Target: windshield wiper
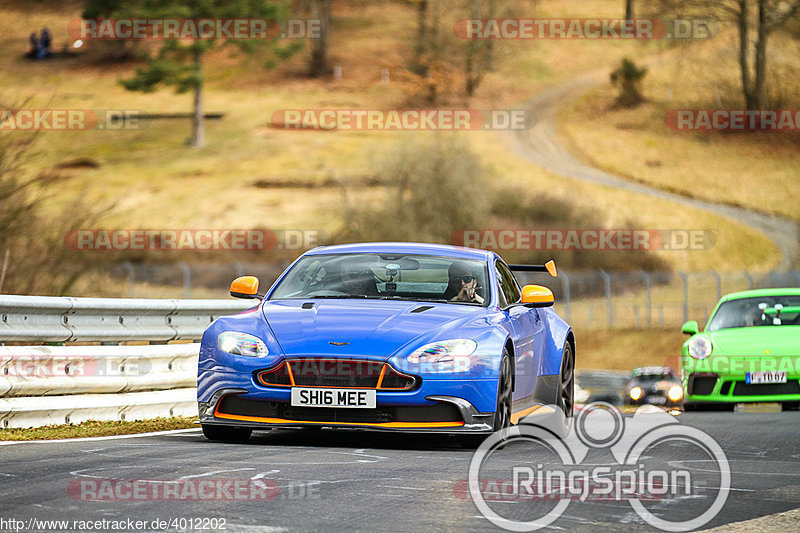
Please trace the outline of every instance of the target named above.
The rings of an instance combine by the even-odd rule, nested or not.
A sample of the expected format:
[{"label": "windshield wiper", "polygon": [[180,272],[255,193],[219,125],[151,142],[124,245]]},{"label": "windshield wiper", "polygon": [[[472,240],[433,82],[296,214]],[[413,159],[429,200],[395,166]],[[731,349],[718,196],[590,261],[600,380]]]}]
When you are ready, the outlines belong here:
[{"label": "windshield wiper", "polygon": [[393,296],[384,296],[380,299],[389,300],[394,300],[415,301],[430,302],[445,303],[449,301],[442,298],[433,298],[415,297]]},{"label": "windshield wiper", "polygon": [[311,296],[307,298],[312,299],[362,299],[377,298],[365,295],[318,295],[316,296]]}]

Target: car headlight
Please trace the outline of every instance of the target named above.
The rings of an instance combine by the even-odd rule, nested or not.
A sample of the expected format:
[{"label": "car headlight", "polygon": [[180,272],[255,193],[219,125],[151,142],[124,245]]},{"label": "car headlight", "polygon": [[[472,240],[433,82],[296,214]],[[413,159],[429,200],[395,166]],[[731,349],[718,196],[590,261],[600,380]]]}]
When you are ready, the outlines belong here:
[{"label": "car headlight", "polygon": [[704,336],[696,336],[689,340],[688,349],[688,354],[697,359],[704,359],[712,353],[713,348],[710,340]]},{"label": "car headlight", "polygon": [[629,391],[629,395],[632,400],[637,400],[641,398],[643,392],[641,388],[637,386],[638,387],[634,387]]},{"label": "car headlight", "polygon": [[455,340],[439,341],[430,343],[419,348],[410,354],[406,359],[412,363],[435,363],[452,362],[458,357],[463,357],[471,355],[477,349],[477,343],[470,339],[453,339]]},{"label": "car headlight", "polygon": [[257,337],[243,332],[226,331],[219,334],[217,341],[218,347],[223,351],[231,354],[255,357],[260,357],[268,355],[268,350],[264,342]]},{"label": "car headlight", "polygon": [[667,394],[668,398],[673,401],[677,401],[681,399],[683,395],[683,390],[682,386],[678,385],[673,385],[669,390]]}]

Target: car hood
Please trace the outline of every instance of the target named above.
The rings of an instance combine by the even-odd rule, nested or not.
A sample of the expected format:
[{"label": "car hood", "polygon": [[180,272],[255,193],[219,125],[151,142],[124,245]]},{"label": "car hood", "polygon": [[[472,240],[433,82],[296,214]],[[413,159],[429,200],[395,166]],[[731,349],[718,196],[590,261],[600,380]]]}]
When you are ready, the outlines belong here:
[{"label": "car hood", "polygon": [[714,331],[707,334],[711,339],[714,349],[712,353],[716,355],[749,356],[778,355],[800,355],[800,326],[760,326],[740,328],[732,328]]},{"label": "car hood", "polygon": [[379,300],[267,300],[262,307],[263,314],[283,351],[287,355],[361,356],[373,359],[385,360],[405,344],[435,328],[453,327],[469,320],[485,310],[481,307],[453,304]]}]

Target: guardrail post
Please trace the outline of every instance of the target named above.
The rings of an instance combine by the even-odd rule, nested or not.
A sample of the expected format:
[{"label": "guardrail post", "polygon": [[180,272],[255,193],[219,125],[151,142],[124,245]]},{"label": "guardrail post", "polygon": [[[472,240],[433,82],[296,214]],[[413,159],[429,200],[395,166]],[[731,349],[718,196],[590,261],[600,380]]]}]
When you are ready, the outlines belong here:
[{"label": "guardrail post", "polygon": [[721,286],[721,278],[718,272],[711,268],[710,273],[715,279],[716,285],[716,291],[717,301],[721,300],[722,295]]},{"label": "guardrail post", "polygon": [[601,268],[598,272],[604,281],[606,301],[608,326],[609,328],[613,327],[614,323],[613,314],[613,310],[611,298],[611,278],[609,274]]},{"label": "guardrail post", "polygon": [[683,320],[684,322],[688,321],[689,313],[689,306],[688,275],[685,271],[677,271],[682,280],[683,284]]},{"label": "guardrail post", "polygon": [[571,314],[570,305],[571,299],[569,277],[564,271],[558,274],[561,278],[562,291],[564,295],[565,311],[566,320],[570,322]]},{"label": "guardrail post", "polygon": [[124,267],[127,273],[128,291],[129,298],[135,297],[135,269],[132,263],[127,261],[124,263]]},{"label": "guardrail post", "polygon": [[189,265],[185,262],[180,262],[178,265],[182,272],[184,292],[184,298],[190,298],[191,294],[191,269]]},{"label": "guardrail post", "polygon": [[646,311],[646,320],[648,326],[652,326],[652,311],[651,288],[651,278],[649,274],[643,270],[640,270],[640,274],[644,280],[645,284]]},{"label": "guardrail post", "polygon": [[751,290],[754,288],[754,283],[752,275],[746,270],[744,270],[743,273],[748,282],[748,289]]}]

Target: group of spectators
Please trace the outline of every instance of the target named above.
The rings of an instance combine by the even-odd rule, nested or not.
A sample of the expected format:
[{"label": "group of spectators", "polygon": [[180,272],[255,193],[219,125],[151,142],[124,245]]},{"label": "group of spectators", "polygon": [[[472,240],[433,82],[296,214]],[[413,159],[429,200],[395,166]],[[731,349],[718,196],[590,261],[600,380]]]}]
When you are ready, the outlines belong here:
[{"label": "group of spectators", "polygon": [[52,55],[51,46],[51,36],[49,31],[46,27],[41,30],[39,35],[35,32],[30,33],[29,41],[31,48],[28,53],[28,57],[38,60],[48,59]]}]

